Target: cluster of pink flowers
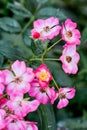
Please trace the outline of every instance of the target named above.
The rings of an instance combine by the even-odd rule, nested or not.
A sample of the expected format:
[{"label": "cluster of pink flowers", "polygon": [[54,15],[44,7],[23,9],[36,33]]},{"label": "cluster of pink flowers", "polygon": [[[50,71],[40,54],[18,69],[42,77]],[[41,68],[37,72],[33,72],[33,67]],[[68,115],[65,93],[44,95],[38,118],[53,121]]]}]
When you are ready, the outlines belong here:
[{"label": "cluster of pink flowers", "polygon": [[[59,98],[59,102],[58,103],[57,108],[62,108],[68,105],[68,99],[72,99],[75,95],[75,89],[73,88],[61,88],[56,92],[54,87],[49,87],[50,81],[52,80],[52,76],[49,70],[45,64],[40,65],[36,70],[34,70],[31,68],[26,66],[25,62],[23,61],[18,61],[18,60],[14,62],[11,67],[11,71],[7,69],[5,70],[0,71],[0,130],[23,130],[38,130],[37,125],[36,127],[36,122],[26,121],[24,118],[26,115],[38,109],[38,108],[41,103],[43,104],[47,104],[49,101],[52,105],[56,99]],[[26,99],[24,96],[27,92],[29,95]],[[7,97],[4,97],[5,96]],[[32,98],[33,97],[35,98]],[[32,99],[34,100],[31,100]]]},{"label": "cluster of pink flowers", "polygon": [[[40,104],[38,100],[34,99],[29,101],[27,98],[24,98],[24,94],[28,93],[31,87],[31,83],[34,79],[35,77],[35,75],[32,68],[28,67],[26,67],[26,65],[24,61],[21,61],[21,62],[17,60],[12,64],[11,69],[13,71],[8,70],[8,69],[0,71],[0,130],[20,130],[38,130],[37,125],[36,127],[36,122],[26,121],[24,119],[25,116],[31,112],[36,111],[38,107]],[[4,97],[5,96],[7,97]]]},{"label": "cluster of pink flowers", "polygon": [[61,31],[62,39],[67,43],[63,46],[64,48],[64,49],[62,53],[62,57],[61,55],[60,59],[63,64],[62,63],[62,67],[65,72],[65,73],[72,74],[76,74],[78,70],[78,66],[77,65],[80,59],[80,57],[78,53],[76,51],[76,45],[79,45],[80,43],[80,39],[81,37],[80,32],[77,28],[76,30],[77,24],[71,21],[71,19],[67,19],[63,25],[62,26]]},{"label": "cluster of pink flowers", "polygon": [[52,75],[45,64],[40,65],[34,72],[35,74],[35,78],[34,80],[31,84],[31,89],[29,90],[29,94],[31,97],[35,97],[39,102],[43,104],[47,104],[49,102],[52,104],[54,104],[54,102],[56,99],[60,99],[59,100],[57,107],[59,109],[60,109],[68,105],[69,101],[68,103],[68,99],[72,99],[75,95],[75,88],[67,88],[69,87],[63,88],[59,88],[58,91],[56,91],[54,86],[50,87],[50,82],[53,78],[52,79]]},{"label": "cluster of pink flowers", "polygon": [[59,34],[61,35],[61,39],[65,41],[65,45],[62,47],[64,48],[62,54],[63,55],[59,58],[62,63],[62,69],[63,69],[65,73],[72,74],[76,74],[78,70],[78,66],[77,65],[79,61],[80,57],[78,53],[76,51],[76,45],[80,45],[80,39],[81,37],[80,32],[77,28],[76,30],[77,25],[76,23],[71,21],[71,19],[67,19],[62,25],[63,26],[59,26],[59,19],[54,17],[50,17],[52,18],[49,18],[45,20],[39,19],[34,22],[34,29],[31,30],[32,39],[33,37],[35,40],[39,40],[38,39],[43,41],[44,43],[44,40],[48,39],[50,40],[54,38],[54,37],[59,35]]},{"label": "cluster of pink flowers", "polygon": [[[62,87],[55,89],[56,88],[49,83],[53,81],[54,81],[53,77],[50,71],[46,65],[47,64],[42,64],[35,69],[31,68],[32,67],[27,67],[24,61],[20,61],[16,60],[11,66],[10,70],[7,69],[0,71],[0,130],[38,130],[37,123],[26,120],[25,119],[25,118],[29,113],[37,110],[40,104],[45,104],[49,103],[54,104],[55,100],[58,100],[57,108],[59,109],[63,108],[67,106],[69,102],[69,99],[71,99],[75,96],[75,92],[76,92],[75,88],[63,87]],[[48,39],[50,40],[59,35],[60,34],[61,35],[61,39],[65,41],[66,42],[63,48],[62,56],[59,58],[62,63],[62,67],[66,74],[67,73],[72,74],[76,74],[78,70],[78,66],[77,65],[79,61],[80,57],[78,53],[76,51],[76,45],[80,45],[80,33],[78,29],[76,29],[77,25],[77,24],[71,21],[71,19],[67,19],[60,27],[58,18],[57,18],[52,17],[45,20],[39,19],[34,22],[34,29],[31,30],[31,35],[34,40],[41,40],[44,44],[44,41]],[[27,93],[28,97],[26,99],[25,96]]]}]

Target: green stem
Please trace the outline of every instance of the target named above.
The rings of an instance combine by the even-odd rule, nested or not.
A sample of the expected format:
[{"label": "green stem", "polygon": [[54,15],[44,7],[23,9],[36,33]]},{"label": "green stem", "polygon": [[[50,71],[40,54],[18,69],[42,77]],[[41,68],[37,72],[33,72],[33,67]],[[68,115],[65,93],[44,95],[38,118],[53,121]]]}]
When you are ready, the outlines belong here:
[{"label": "green stem", "polygon": [[53,77],[52,78],[54,83],[57,89],[59,89],[58,85]]},{"label": "green stem", "polygon": [[33,58],[28,61],[42,61],[42,58]]},{"label": "green stem", "polygon": [[45,49],[42,55],[42,62],[43,64],[44,57],[47,51],[48,42],[47,40]]},{"label": "green stem", "polygon": [[[59,61],[59,59],[53,58],[44,58],[45,61]],[[38,61],[42,61],[42,58],[35,58],[33,59],[33,58],[29,60],[31,61],[36,61],[34,60]]]},{"label": "green stem", "polygon": [[32,22],[34,20],[36,12],[37,12],[38,8],[37,6],[35,13],[34,12],[34,16],[33,14],[31,18],[21,31],[14,42],[14,46],[16,46],[17,43],[16,44],[16,40],[17,42],[18,40],[20,36],[28,27]]},{"label": "green stem", "polygon": [[35,11],[34,16],[33,14],[31,18],[26,25],[24,27],[20,33],[21,34],[25,31],[32,22],[34,20],[36,12],[37,12],[38,8],[38,6]]},{"label": "green stem", "polygon": [[62,39],[60,39],[57,41],[51,46],[46,50],[49,51],[55,46],[55,45],[59,43]]},{"label": "green stem", "polygon": [[26,101],[30,100],[30,97],[26,98],[24,98],[24,101]]},{"label": "green stem", "polygon": [[25,31],[32,22],[34,20],[34,16],[32,16],[30,20],[28,22],[24,27],[20,33],[21,34]]},{"label": "green stem", "polygon": [[59,61],[59,59],[53,58],[44,58],[45,61]]}]

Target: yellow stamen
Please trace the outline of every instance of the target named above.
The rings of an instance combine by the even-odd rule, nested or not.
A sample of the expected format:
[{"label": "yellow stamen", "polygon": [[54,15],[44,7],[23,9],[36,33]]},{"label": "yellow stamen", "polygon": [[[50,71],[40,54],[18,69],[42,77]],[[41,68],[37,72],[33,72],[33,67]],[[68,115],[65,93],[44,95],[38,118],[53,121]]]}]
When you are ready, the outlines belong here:
[{"label": "yellow stamen", "polygon": [[48,76],[47,72],[40,72],[39,77],[40,80],[45,80],[49,77]]}]

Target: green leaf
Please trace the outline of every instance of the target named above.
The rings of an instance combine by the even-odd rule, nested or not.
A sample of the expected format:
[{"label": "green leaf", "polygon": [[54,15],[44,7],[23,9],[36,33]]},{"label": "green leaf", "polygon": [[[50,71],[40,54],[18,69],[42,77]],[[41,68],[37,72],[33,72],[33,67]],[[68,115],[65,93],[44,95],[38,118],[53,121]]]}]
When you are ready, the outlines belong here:
[{"label": "green leaf", "polygon": [[34,70],[35,69],[39,66],[41,65],[41,61],[33,61],[31,62],[31,66]]},{"label": "green leaf", "polygon": [[3,31],[2,30],[1,36],[2,34],[2,39],[5,41],[9,41],[14,42],[15,40],[16,39],[17,39],[18,34],[11,33]]},{"label": "green leaf", "polygon": [[[81,66],[83,66],[82,71],[85,69],[87,70],[87,55],[86,55],[81,51],[80,50],[81,62],[82,63]],[[80,72],[81,74],[81,71]]]},{"label": "green leaf", "polygon": [[0,54],[0,67],[1,67],[4,61],[4,58],[2,54]]},{"label": "green leaf", "polygon": [[26,116],[26,120],[31,120],[37,122],[37,124],[39,129],[37,130],[56,130],[56,123],[54,113],[53,108],[51,104],[46,104],[48,105],[40,105],[37,111],[33,112],[34,113],[30,113]]},{"label": "green leaf", "polygon": [[12,32],[10,33],[16,32],[20,32],[21,31],[21,27],[17,21],[15,19],[7,17],[2,17],[4,18],[0,18],[0,28],[4,30],[5,31]]},{"label": "green leaf", "polygon": [[[42,122],[41,111],[38,109],[37,111],[29,113],[25,118],[26,120],[30,120],[36,122],[37,122],[38,130],[42,130]],[[37,117],[38,117],[38,118],[37,119]]]},{"label": "green leaf", "polygon": [[31,46],[31,43],[32,41],[30,37],[31,34],[29,29],[25,31],[23,35],[23,39],[25,44],[29,47]]},{"label": "green leaf", "polygon": [[[66,130],[68,128],[70,130],[86,130],[87,128],[87,118],[85,119],[82,117],[78,118],[73,118],[73,119],[71,118],[61,121],[60,120],[58,124],[62,123],[61,124],[63,129],[65,127]],[[81,103],[81,102],[80,101],[80,103]],[[80,109],[81,109],[81,108],[80,107]],[[60,125],[59,124],[59,126],[60,126]],[[60,127],[59,128],[60,130]]]},{"label": "green leaf", "polygon": [[72,82],[70,77],[65,73],[64,72],[61,68],[59,64],[60,63],[54,62],[49,62],[51,61],[45,63],[49,66],[48,67],[52,73],[55,80],[58,84],[58,85],[63,86],[72,86]]},{"label": "green leaf", "polygon": [[82,33],[81,43],[83,44],[87,42],[87,27],[85,27]]},{"label": "green leaf", "polygon": [[[11,59],[13,61],[18,59],[19,60],[26,60],[26,58],[23,52],[21,52],[23,51],[18,48],[13,48],[13,46],[8,42],[10,41],[3,41],[5,42],[1,41],[0,42],[0,54],[1,54],[9,59]],[[5,44],[2,44],[3,43]]]},{"label": "green leaf", "polygon": [[61,9],[57,9],[56,16],[57,17],[58,17],[60,21],[62,21],[66,19],[67,17]]},{"label": "green leaf", "polygon": [[62,20],[61,21],[66,19],[67,18],[63,12],[59,9],[58,9],[51,7],[46,7],[41,9],[40,9],[36,16],[36,17],[40,18],[38,17],[43,18],[54,17],[58,17],[60,19],[58,20]]},{"label": "green leaf", "polygon": [[43,129],[41,130],[56,130],[57,128],[56,127],[56,123],[54,113],[53,108],[51,104],[46,104],[48,105],[40,105],[41,116],[42,118],[42,123]]},{"label": "green leaf", "polygon": [[26,0],[26,3],[25,4],[33,14],[34,14],[38,5],[37,6],[37,1],[35,0]]},{"label": "green leaf", "polygon": [[18,2],[14,2],[14,4],[10,3],[9,2],[7,7],[15,14],[15,15],[20,16],[24,18],[30,18],[32,15],[30,11],[25,8],[22,4]]},{"label": "green leaf", "polygon": [[49,1],[47,0],[36,0],[38,3],[39,4],[43,5],[44,4]]},{"label": "green leaf", "polygon": [[42,44],[39,40],[37,41],[32,42],[31,46],[32,52],[36,55],[41,55],[42,54],[44,50],[43,47],[43,42]]}]

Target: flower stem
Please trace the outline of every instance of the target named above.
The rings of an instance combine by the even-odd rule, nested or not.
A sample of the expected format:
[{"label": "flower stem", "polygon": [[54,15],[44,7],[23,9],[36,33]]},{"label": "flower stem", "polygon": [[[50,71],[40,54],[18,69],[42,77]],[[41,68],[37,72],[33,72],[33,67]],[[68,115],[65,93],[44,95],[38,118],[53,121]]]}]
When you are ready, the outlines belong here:
[{"label": "flower stem", "polygon": [[41,61],[43,59],[39,58],[34,58],[30,59],[30,61]]},{"label": "flower stem", "polygon": [[16,38],[16,40],[15,40],[13,45],[16,46],[20,36],[21,36],[21,34],[25,32],[25,31],[28,27],[33,21],[35,19],[35,15],[38,9],[38,7],[37,7],[34,14],[33,14],[29,20],[24,27]]},{"label": "flower stem", "polygon": [[31,18],[26,25],[24,27],[20,33],[21,34],[25,31],[32,22],[34,20],[34,16],[33,14]]},{"label": "flower stem", "polygon": [[58,85],[53,77],[52,78],[54,83],[57,89],[59,89]]},{"label": "flower stem", "polygon": [[44,58],[45,61],[59,61],[59,59],[55,58]]},{"label": "flower stem", "polygon": [[62,39],[60,39],[57,41],[51,46],[46,50],[49,51],[55,46],[55,45],[59,43]]},{"label": "flower stem", "polygon": [[[59,59],[53,58],[44,58],[44,61],[59,61]],[[33,58],[31,59],[29,60],[31,61],[42,61],[42,58]]]},{"label": "flower stem", "polygon": [[24,98],[24,101],[26,101],[30,100],[30,97],[26,97],[28,98]]},{"label": "flower stem", "polygon": [[47,40],[45,49],[42,55],[42,64],[44,60],[44,57],[47,51],[48,42]]}]

